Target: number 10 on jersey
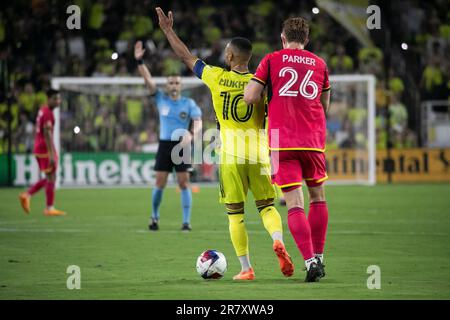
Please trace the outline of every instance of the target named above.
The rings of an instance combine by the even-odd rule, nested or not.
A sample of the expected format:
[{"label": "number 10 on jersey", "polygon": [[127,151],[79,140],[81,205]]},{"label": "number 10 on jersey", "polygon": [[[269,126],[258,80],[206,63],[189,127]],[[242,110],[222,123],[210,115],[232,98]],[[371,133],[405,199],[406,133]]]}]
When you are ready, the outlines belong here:
[{"label": "number 10 on jersey", "polygon": [[[220,96],[223,97],[223,110],[222,114],[224,120],[229,120],[229,110],[233,120],[237,122],[247,122],[251,118],[253,111],[253,104],[247,105],[247,109],[245,115],[242,117],[239,116],[238,111],[238,107],[239,103],[243,98],[243,94],[239,94],[233,97],[232,101],[230,92],[221,92]],[[231,109],[230,106],[230,99],[231,100]]]}]

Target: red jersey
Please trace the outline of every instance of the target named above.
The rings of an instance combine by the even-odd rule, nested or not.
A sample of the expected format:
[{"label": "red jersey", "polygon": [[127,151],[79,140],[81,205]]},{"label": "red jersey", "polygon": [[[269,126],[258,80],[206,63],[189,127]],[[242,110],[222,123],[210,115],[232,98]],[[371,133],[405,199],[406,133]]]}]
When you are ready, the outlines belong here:
[{"label": "red jersey", "polygon": [[324,152],[326,139],[326,122],[323,107],[320,101],[321,93],[330,89],[327,66],[323,60],[309,51],[300,49],[284,49],[266,55],[260,63],[252,80],[268,86],[268,114],[269,146],[271,150],[310,150]]},{"label": "red jersey", "polygon": [[55,122],[53,112],[47,105],[43,105],[40,109],[38,113],[35,126],[36,130],[34,149],[34,153],[39,157],[43,157],[48,156],[48,151],[44,135],[44,127],[50,124],[53,130]]}]

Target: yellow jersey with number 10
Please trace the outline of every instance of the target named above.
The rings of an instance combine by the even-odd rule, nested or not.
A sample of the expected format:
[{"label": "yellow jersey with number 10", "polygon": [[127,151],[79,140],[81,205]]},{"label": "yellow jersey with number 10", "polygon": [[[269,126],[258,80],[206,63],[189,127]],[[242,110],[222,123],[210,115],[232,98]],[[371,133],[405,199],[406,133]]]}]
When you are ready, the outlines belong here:
[{"label": "yellow jersey with number 10", "polygon": [[245,163],[269,163],[269,153],[266,130],[265,129],[265,109],[264,100],[256,105],[248,105],[243,101],[244,92],[244,88],[253,76],[250,72],[242,73],[234,70],[229,71],[222,68],[208,65],[201,60],[197,60],[194,69],[194,73],[207,85],[211,92],[213,104],[218,122],[220,127],[221,149],[221,157],[228,155],[247,160]]}]

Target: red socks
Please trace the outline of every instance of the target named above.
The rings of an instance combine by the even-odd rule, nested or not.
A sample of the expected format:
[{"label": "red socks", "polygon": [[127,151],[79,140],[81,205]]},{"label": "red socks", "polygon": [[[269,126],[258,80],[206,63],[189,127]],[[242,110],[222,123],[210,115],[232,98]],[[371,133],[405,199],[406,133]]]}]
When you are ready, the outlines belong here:
[{"label": "red socks", "polygon": [[49,207],[53,206],[54,202],[55,194],[55,182],[51,182],[46,179],[41,179],[36,183],[29,188],[27,192],[31,195],[35,194],[36,193],[45,186],[46,197],[46,201],[47,207]]},{"label": "red socks", "polygon": [[288,225],[291,233],[305,261],[314,257],[313,247],[311,237],[311,231],[309,223],[302,208],[296,207],[288,210]]},{"label": "red socks", "polygon": [[318,254],[322,254],[324,251],[328,221],[328,212],[327,205],[326,201],[321,201],[319,202],[314,202],[310,204],[310,209],[308,215],[308,220],[311,231],[312,245],[313,243],[314,253]]},{"label": "red socks", "polygon": [[46,201],[47,207],[49,207],[53,206],[54,202],[55,194],[55,182],[53,182],[47,181],[46,188]]},{"label": "red socks", "polygon": [[40,180],[29,188],[27,192],[28,192],[28,194],[32,195],[39,191],[40,189],[46,185],[47,179],[46,180],[45,178]]}]

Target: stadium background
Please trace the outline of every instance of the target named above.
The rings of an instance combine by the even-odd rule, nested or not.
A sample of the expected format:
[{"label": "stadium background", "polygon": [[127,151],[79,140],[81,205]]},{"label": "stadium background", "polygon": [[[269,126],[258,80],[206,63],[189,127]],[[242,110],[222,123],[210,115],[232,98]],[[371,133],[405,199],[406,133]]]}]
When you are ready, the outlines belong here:
[{"label": "stadium background", "polygon": [[[175,188],[168,188],[162,207],[161,233],[148,234],[146,225],[150,208],[150,189],[59,189],[56,203],[69,212],[65,218],[50,220],[36,212],[23,216],[17,201],[18,188],[0,188],[0,299],[94,299],[98,298],[195,299],[308,299],[312,298],[349,299],[449,298],[449,183],[450,178],[449,47],[450,25],[446,1],[369,1],[359,0],[337,1],[122,1],[108,0],[92,1],[20,0],[1,3],[0,20],[0,185],[7,186],[29,184],[27,179],[14,183],[18,162],[31,160],[35,117],[53,77],[107,77],[138,76],[132,50],[135,40],[144,40],[147,46],[145,60],[153,75],[160,77],[177,70],[185,76],[192,76],[174,56],[158,27],[154,7],[158,5],[175,12],[175,29],[194,52],[211,64],[223,65],[222,48],[227,39],[236,35],[246,36],[255,43],[251,70],[266,52],[280,48],[279,27],[286,17],[300,14],[311,20],[311,43],[307,48],[326,59],[331,74],[374,74],[377,80],[376,95],[377,187],[335,186],[326,189],[330,208],[330,228],[327,261],[329,276],[317,287],[299,286],[301,275],[293,279],[281,279],[271,252],[254,208],[247,208],[251,249],[259,280],[245,287],[233,284],[228,274],[218,283],[201,282],[192,265],[199,253],[208,248],[219,248],[228,257],[230,271],[238,268],[229,239],[223,208],[216,201],[217,189],[202,187],[194,196],[193,233],[179,235],[179,203]],[[93,102],[79,93],[69,109],[61,108],[61,146],[73,157],[92,159],[126,156],[128,160],[150,159],[157,141],[158,121],[153,101],[147,97],[113,100],[107,95]],[[354,110],[328,129],[330,136],[340,131],[345,138],[340,144],[327,144],[330,156],[364,142],[347,131],[365,116]],[[81,265],[83,291],[66,289],[66,267],[72,264]],[[372,3],[381,6],[382,30],[366,31],[366,7]],[[383,273],[383,290],[368,290],[366,267],[373,264],[380,265]],[[66,9],[71,3],[81,7],[81,30],[68,30]],[[193,181],[215,181],[215,171],[199,166]],[[199,103],[204,113],[204,128],[215,127],[214,117],[205,100]],[[326,8],[330,4],[340,8],[351,5],[360,9],[357,16]],[[44,206],[44,196],[39,194],[33,201],[33,211]],[[432,122],[423,111],[428,101],[440,101],[431,105]],[[286,235],[288,249],[296,250],[292,240]],[[438,261],[432,272],[425,261]],[[74,125],[80,126],[80,134],[74,134]],[[296,256],[293,261],[300,267],[302,261]],[[312,12],[314,6],[320,9],[319,15]],[[395,185],[382,184],[390,179]],[[284,219],[286,212],[279,207]]]},{"label": "stadium background", "polygon": [[[279,34],[273,30],[287,16],[301,14],[311,20],[311,43],[307,48],[327,60],[331,74],[372,74],[376,76],[376,114],[377,180],[381,182],[390,180],[397,181],[449,180],[450,143],[449,92],[449,41],[450,27],[444,1],[395,1],[391,2],[363,1],[346,1],[360,10],[357,14],[337,8],[345,8],[347,2],[319,1],[281,1],[276,3],[269,1],[201,1],[195,2],[169,1],[163,5],[174,10],[177,30],[193,51],[210,64],[223,65],[222,49],[227,40],[234,35],[246,36],[254,42],[254,57],[251,61],[252,71],[265,53],[280,47]],[[116,1],[35,1],[5,3],[0,18],[0,43],[2,62],[2,95],[0,99],[0,160],[2,164],[0,184],[13,185],[15,160],[7,161],[15,154],[29,154],[32,148],[35,117],[39,108],[45,101],[45,90],[49,88],[52,77],[117,77],[138,75],[132,48],[136,40],[144,40],[147,47],[146,62],[154,76],[163,76],[168,73],[179,72],[184,76],[191,76],[190,71],[175,58],[158,26],[153,9],[157,3],[153,1],[126,2]],[[158,122],[153,100],[144,95],[133,99],[121,99],[103,94],[95,102],[82,95],[72,100],[70,109],[62,109],[61,136],[62,152],[107,153],[153,151],[157,143]],[[340,135],[341,139],[330,141],[326,147],[330,151],[354,147],[365,139],[350,130],[365,116],[356,108],[328,126],[328,136]],[[382,10],[383,29],[366,32],[366,8],[369,4],[378,4]],[[66,9],[71,3],[81,7],[81,30],[70,30],[65,27],[68,16]],[[198,102],[204,113],[204,129],[215,126],[213,113],[207,102],[208,95]],[[194,181],[215,181],[214,168],[196,166]],[[425,150],[429,162],[425,164],[420,150],[408,150],[427,147],[442,148],[438,150]],[[431,107],[432,115],[426,115],[423,104],[427,101],[440,101]],[[81,133],[76,135],[72,129],[80,125]],[[319,15],[312,12],[312,7],[320,7]],[[426,122],[432,117],[441,124]],[[386,30],[390,30],[390,39],[386,39]],[[395,149],[394,153],[385,151],[389,148]],[[409,49],[401,48],[406,43]]]}]

